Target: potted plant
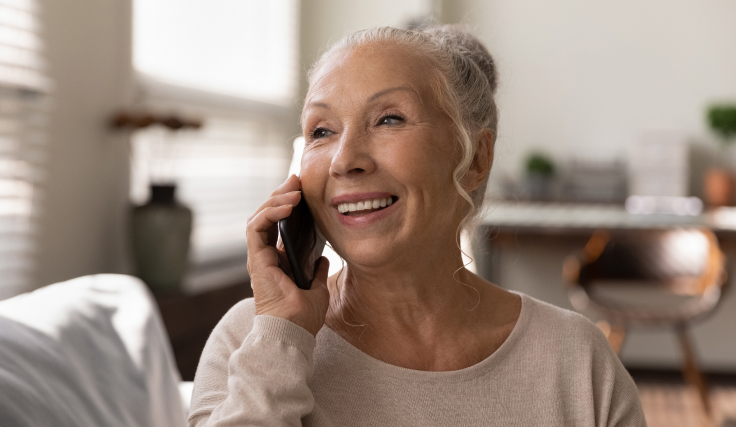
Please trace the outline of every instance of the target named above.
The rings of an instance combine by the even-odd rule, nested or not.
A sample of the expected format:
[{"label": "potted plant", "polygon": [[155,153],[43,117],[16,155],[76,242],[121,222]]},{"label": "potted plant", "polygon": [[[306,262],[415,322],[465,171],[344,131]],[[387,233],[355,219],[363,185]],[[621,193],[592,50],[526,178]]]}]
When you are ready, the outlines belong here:
[{"label": "potted plant", "polygon": [[[732,204],[734,191],[734,180],[732,172],[728,169],[723,167],[713,167],[706,172],[705,181],[705,195],[708,203],[713,206],[724,206]],[[736,133],[736,104],[719,104],[710,106],[707,111],[707,120],[710,128],[719,138],[724,149],[735,141]]]},{"label": "potted plant", "polygon": [[552,195],[553,179],[555,171],[555,167],[553,162],[550,157],[543,153],[539,152],[533,152],[526,158],[526,185],[528,197],[534,200],[546,200],[550,199]]}]

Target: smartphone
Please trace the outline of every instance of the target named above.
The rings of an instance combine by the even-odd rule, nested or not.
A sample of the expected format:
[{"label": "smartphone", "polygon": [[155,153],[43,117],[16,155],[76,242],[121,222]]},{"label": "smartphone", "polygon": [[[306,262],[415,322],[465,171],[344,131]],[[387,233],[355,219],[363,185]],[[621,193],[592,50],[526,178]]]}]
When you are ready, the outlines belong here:
[{"label": "smartphone", "polygon": [[297,286],[302,289],[310,289],[316,262],[322,254],[325,244],[325,239],[316,226],[312,215],[306,202],[303,197],[300,201],[292,210],[291,214],[278,222],[279,236],[285,250],[289,264],[288,269],[282,268],[294,281]]}]

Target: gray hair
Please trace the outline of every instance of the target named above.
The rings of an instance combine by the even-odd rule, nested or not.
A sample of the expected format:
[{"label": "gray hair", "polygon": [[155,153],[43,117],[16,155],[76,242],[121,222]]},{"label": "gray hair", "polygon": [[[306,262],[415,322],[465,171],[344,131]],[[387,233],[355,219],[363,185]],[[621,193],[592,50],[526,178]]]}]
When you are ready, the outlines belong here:
[{"label": "gray hair", "polygon": [[477,218],[481,209],[488,180],[488,175],[479,187],[469,193],[462,188],[462,181],[472,165],[478,146],[480,131],[491,130],[495,144],[498,122],[498,109],[494,97],[497,85],[497,74],[493,58],[480,41],[464,27],[456,25],[438,25],[420,29],[401,29],[390,27],[380,27],[356,32],[345,37],[330,47],[313,66],[308,75],[310,86],[316,73],[333,54],[366,45],[377,43],[390,43],[405,47],[434,66],[436,78],[434,89],[438,104],[452,120],[461,152],[461,159],[453,173],[453,181],[458,192],[470,205],[460,227]]}]

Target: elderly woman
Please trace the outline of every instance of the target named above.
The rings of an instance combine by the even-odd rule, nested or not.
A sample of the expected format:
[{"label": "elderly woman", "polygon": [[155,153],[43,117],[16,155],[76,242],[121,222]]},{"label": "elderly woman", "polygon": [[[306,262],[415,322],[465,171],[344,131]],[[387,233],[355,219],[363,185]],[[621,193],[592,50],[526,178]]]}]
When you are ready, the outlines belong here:
[{"label": "elderly woman", "polygon": [[[492,162],[498,117],[494,96],[497,81],[493,58],[476,38],[458,27],[447,26],[418,30],[380,28],[354,33],[327,50],[311,71],[302,122],[306,144],[301,165],[301,179],[292,175],[258,210],[248,224],[249,268],[254,296],[231,309],[210,336],[197,370],[189,426],[311,425],[330,426],[443,425],[504,426],[636,426],[645,424],[635,385],[599,330],[582,316],[498,287],[464,268],[457,237],[481,206]],[[279,251],[268,244],[268,235],[277,221],[288,216],[302,198],[307,202],[321,231],[346,264],[338,274],[328,278],[328,260],[320,258],[310,290],[300,290],[279,267]]]}]

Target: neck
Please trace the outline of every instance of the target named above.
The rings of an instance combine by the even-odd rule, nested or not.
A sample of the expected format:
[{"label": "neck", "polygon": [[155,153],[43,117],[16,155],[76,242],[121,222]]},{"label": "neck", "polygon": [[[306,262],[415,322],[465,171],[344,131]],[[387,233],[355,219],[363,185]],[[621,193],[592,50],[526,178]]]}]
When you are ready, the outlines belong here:
[{"label": "neck", "polygon": [[383,322],[389,322],[414,328],[420,323],[426,322],[445,314],[458,318],[458,311],[465,312],[470,311],[478,305],[480,291],[472,286],[473,275],[459,264],[442,267],[428,262],[424,269],[416,269],[379,274],[373,274],[348,265],[334,278],[331,288],[332,294],[331,310],[341,311],[357,321],[363,313],[368,320],[376,316]]},{"label": "neck", "polygon": [[[332,277],[330,283],[331,302],[326,324],[352,344],[370,355],[393,364],[407,366],[398,359],[420,360],[412,352],[428,354],[439,348],[448,348],[447,344],[482,324],[480,303],[487,292],[486,282],[466,270],[463,266],[460,249],[451,252],[445,251],[412,264],[407,261],[394,268],[369,269],[349,263],[340,273]],[[414,367],[432,370],[436,361],[431,359],[424,359],[428,364]]]}]

